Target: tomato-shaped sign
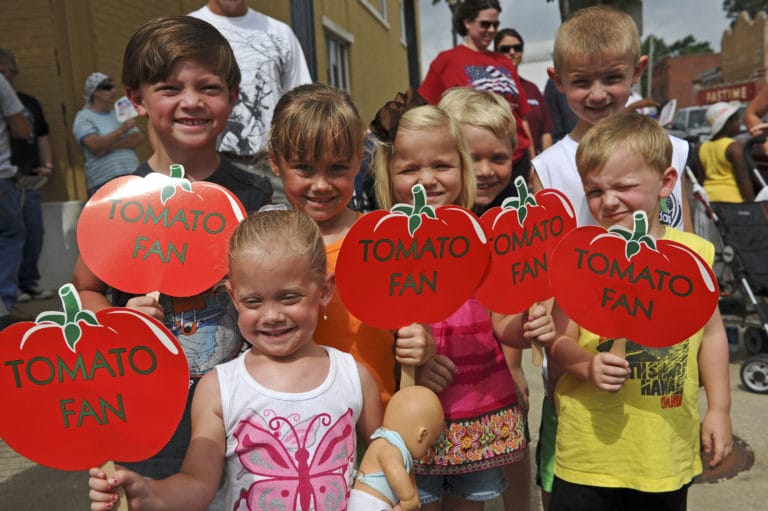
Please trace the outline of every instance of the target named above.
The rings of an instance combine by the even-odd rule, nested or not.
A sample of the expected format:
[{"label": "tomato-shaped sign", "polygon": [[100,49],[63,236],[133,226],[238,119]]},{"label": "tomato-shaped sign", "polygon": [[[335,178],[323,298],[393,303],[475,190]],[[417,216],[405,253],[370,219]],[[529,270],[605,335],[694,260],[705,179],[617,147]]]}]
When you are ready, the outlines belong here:
[{"label": "tomato-shaped sign", "polygon": [[77,237],[80,253],[89,269],[99,278],[116,289],[135,294],[159,291],[172,296],[183,297],[196,295],[210,288],[226,274],[228,238],[247,213],[235,195],[222,186],[205,181],[191,182],[183,177],[183,166],[171,164],[171,176],[153,172],[144,178],[137,176],[123,176],[110,181],[97,191],[84,207],[78,222]]},{"label": "tomato-shaped sign", "polygon": [[489,252],[484,233],[476,217],[470,211],[458,206],[443,206],[435,208],[426,204],[426,194],[423,185],[415,185],[413,189],[414,205],[398,204],[389,211],[374,211],[363,216],[353,225],[342,244],[337,262],[336,279],[341,299],[349,311],[363,322],[375,327],[394,329],[415,322],[427,323],[439,321],[451,315],[474,293],[484,274],[489,260]]},{"label": "tomato-shaped sign", "polygon": [[550,278],[553,293],[560,306],[573,321],[591,331],[605,337],[625,338],[648,347],[665,347],[684,341],[704,326],[717,306],[718,292],[716,279],[707,262],[683,244],[669,240],[656,240],[647,233],[647,217],[644,211],[634,212],[634,231],[616,225],[607,230],[595,226],[581,227],[566,235],[555,249],[551,257]]},{"label": "tomato-shaped sign", "polygon": [[32,322],[22,322],[11,325],[0,333],[0,436],[14,450],[37,463],[62,470],[81,470],[100,465],[109,460],[139,461],[156,454],[170,439],[178,424],[185,406],[189,382],[187,360],[174,336],[158,321],[142,313],[127,308],[110,308],[94,313],[81,309],[79,297],[70,283],[58,290],[65,312],[43,312]]},{"label": "tomato-shaped sign", "polygon": [[514,182],[518,196],[505,199],[500,207],[494,207],[485,212],[480,220],[488,239],[491,255],[488,271],[476,294],[477,298],[489,309],[502,314],[514,314],[527,309],[533,303],[552,297],[549,283],[548,272],[550,252],[564,235],[576,227],[576,216],[570,201],[562,192],[552,189],[544,189],[533,195],[528,191],[524,178],[517,176]]}]

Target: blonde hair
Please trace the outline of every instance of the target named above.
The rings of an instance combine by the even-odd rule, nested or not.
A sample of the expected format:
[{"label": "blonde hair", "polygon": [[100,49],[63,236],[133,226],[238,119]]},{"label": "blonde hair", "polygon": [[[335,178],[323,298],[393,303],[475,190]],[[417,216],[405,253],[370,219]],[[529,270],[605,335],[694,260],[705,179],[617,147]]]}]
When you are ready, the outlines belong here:
[{"label": "blonde hair", "polygon": [[556,34],[553,52],[554,70],[559,73],[570,63],[581,61],[601,62],[610,58],[625,58],[632,61],[633,67],[640,59],[640,39],[637,25],[629,15],[614,8],[606,6],[594,6],[581,9],[572,14],[559,28]]},{"label": "blonde hair", "polygon": [[320,83],[297,86],[284,94],[277,103],[273,114],[268,145],[270,154],[273,158],[280,156],[287,160],[295,157],[301,160],[316,159],[322,156],[324,152],[330,150],[335,156],[351,160],[362,154],[366,128],[361,119],[357,109],[346,92]]},{"label": "blonde hair", "polygon": [[[424,105],[405,111],[400,118],[396,138],[400,136],[406,131],[426,132],[444,129],[448,131],[449,137],[460,157],[461,189],[455,204],[469,209],[474,205],[476,189],[475,178],[470,154],[459,126],[449,115],[437,107],[429,105]],[[392,190],[390,169],[394,153],[394,141],[379,139],[376,143],[376,149],[374,166],[375,188],[376,201],[381,209],[390,209],[397,201]]]},{"label": "blonde hair", "polygon": [[205,21],[189,16],[172,16],[152,19],[139,28],[132,36],[126,46],[124,53],[122,72],[122,81],[124,85],[137,91],[141,84],[153,84],[168,79],[174,64],[179,60],[187,60],[202,64],[209,68],[226,83],[230,91],[239,86],[241,74],[233,52],[228,42],[217,29]]},{"label": "blonde hair", "polygon": [[234,260],[238,260],[255,250],[265,253],[273,253],[281,251],[280,255],[289,256],[307,257],[310,270],[318,282],[322,282],[327,274],[326,255],[325,248],[319,228],[316,223],[305,214],[296,210],[271,210],[251,214],[240,223],[233,233],[230,239],[228,252],[230,268]]},{"label": "blonde hair", "polygon": [[624,112],[604,118],[591,127],[579,143],[576,153],[576,162],[579,173],[582,178],[589,174],[598,173],[603,169],[607,161],[617,150],[622,149],[634,155],[641,157],[648,166],[656,170],[660,175],[671,166],[672,156],[672,145],[667,133],[659,123],[645,115],[633,112]]},{"label": "blonde hair", "polygon": [[498,139],[509,139],[513,153],[517,148],[516,123],[508,102],[499,94],[489,91],[480,91],[466,87],[454,87],[445,92],[437,106],[462,126],[467,125],[488,130]]}]

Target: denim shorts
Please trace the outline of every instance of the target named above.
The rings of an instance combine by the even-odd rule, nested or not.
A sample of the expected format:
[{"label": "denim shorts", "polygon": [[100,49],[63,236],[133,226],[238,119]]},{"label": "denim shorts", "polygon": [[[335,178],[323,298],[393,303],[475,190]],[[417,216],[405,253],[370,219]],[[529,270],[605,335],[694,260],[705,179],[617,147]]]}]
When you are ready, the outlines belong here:
[{"label": "denim shorts", "polygon": [[424,505],[440,501],[444,495],[449,494],[470,501],[489,501],[501,495],[507,484],[500,468],[493,468],[474,472],[449,475],[415,475],[421,504]]}]

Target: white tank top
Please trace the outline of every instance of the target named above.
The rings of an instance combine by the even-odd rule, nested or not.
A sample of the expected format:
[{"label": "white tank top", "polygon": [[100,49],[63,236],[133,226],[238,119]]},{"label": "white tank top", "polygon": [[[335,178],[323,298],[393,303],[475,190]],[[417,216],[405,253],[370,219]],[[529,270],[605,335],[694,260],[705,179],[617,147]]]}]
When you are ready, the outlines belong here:
[{"label": "white tank top", "polygon": [[230,362],[217,366],[226,436],[226,509],[286,509],[306,511],[317,509],[345,509],[353,478],[356,440],[355,425],[361,413],[363,402],[359,372],[352,356],[332,348],[324,347],[330,358],[330,370],[324,382],[316,388],[302,393],[277,392],[264,387],[254,380],[246,370],[245,359],[247,353]]}]

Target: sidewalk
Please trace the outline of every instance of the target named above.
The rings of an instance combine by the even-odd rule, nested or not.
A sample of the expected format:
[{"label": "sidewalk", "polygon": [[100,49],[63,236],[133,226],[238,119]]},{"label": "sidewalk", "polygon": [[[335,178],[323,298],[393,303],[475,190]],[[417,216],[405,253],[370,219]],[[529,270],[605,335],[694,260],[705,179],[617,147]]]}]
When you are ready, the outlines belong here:
[{"label": "sidewalk", "polygon": [[[739,352],[730,354],[730,378],[732,398],[732,419],[734,435],[744,441],[754,454],[754,465],[748,470],[740,472],[731,478],[712,483],[693,485],[689,492],[688,509],[692,511],[743,511],[763,508],[768,500],[768,431],[768,396],[751,393],[742,388],[739,375],[740,362],[746,357],[742,347]],[[25,459],[14,452],[0,440],[0,511],[10,510],[19,511],[55,508],[59,511],[82,511],[88,508],[87,473],[58,471],[37,465]],[[523,366],[530,384],[531,406],[529,420],[531,427],[531,447],[535,446],[543,392],[539,370],[531,365],[530,356],[527,352],[523,358]],[[39,312],[61,310],[57,297],[49,300],[31,302],[17,306],[11,313],[18,320],[32,320]],[[485,508],[489,511],[502,511],[500,499],[492,502]],[[534,505],[533,509],[539,510],[538,489],[532,491]],[[702,389],[701,393],[702,413],[705,408],[706,401]],[[4,412],[2,420],[9,420]],[[739,461],[735,456],[730,462]]]}]

